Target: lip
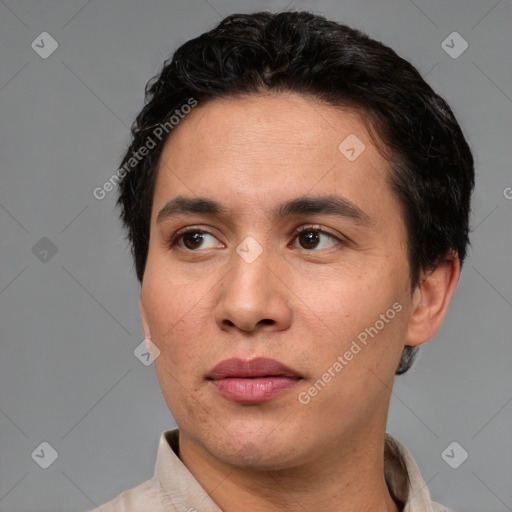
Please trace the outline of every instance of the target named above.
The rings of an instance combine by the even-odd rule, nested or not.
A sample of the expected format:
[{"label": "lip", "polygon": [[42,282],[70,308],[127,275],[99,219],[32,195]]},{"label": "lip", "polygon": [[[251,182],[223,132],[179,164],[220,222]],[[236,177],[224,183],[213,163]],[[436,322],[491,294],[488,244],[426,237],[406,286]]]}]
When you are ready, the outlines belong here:
[{"label": "lip", "polygon": [[267,401],[295,385],[302,377],[294,370],[280,362],[272,359],[260,357],[248,360],[244,360],[237,358],[231,358],[218,363],[207,376],[215,390],[226,398],[243,403],[257,403]]}]

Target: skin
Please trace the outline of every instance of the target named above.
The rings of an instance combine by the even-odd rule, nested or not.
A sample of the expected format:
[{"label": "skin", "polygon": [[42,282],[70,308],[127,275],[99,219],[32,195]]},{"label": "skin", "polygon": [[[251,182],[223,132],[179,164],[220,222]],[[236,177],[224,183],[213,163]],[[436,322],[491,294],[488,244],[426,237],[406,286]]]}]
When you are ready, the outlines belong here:
[{"label": "skin", "polygon": [[[223,511],[398,511],[384,481],[383,462],[384,434],[393,379],[404,345],[420,345],[433,336],[443,320],[459,276],[458,256],[450,254],[432,271],[421,273],[420,284],[411,290],[406,244],[407,235],[401,208],[388,183],[389,165],[377,150],[358,115],[294,93],[216,99],[198,106],[175,128],[164,146],[154,195],[148,256],[140,297],[140,311],[144,332],[161,351],[154,363],[162,392],[180,431],[180,458]],[[237,403],[220,395],[205,376],[218,362],[233,357],[248,359],[261,356],[276,359],[297,371],[303,378],[292,388],[266,402],[250,405]],[[368,216],[368,223],[323,213],[274,218],[271,213],[274,206],[299,196],[338,194],[357,206]],[[299,403],[298,394],[309,389],[349,349],[354,339],[397,302],[403,307],[308,404]],[[167,202],[177,196],[213,198],[231,211],[223,218],[208,214],[182,215],[157,223],[157,214]],[[167,241],[178,231],[189,226],[209,231],[201,243],[186,246],[182,237],[171,247]],[[337,148],[349,134],[355,134],[367,147],[355,161],[349,161]],[[248,235],[262,247],[262,253],[250,264],[235,251]],[[294,236],[294,229],[312,224],[319,225],[327,234],[318,233],[316,244],[304,236]]]}]

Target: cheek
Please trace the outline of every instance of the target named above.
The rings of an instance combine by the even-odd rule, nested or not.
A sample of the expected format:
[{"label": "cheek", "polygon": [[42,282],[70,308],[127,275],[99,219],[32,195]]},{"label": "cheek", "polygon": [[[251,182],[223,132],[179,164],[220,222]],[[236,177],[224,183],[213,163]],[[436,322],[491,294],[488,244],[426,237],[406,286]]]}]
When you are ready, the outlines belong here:
[{"label": "cheek", "polygon": [[344,275],[342,279],[330,279],[319,285],[314,286],[308,285],[308,292],[304,297],[304,303],[321,319],[325,329],[330,330],[332,334],[339,335],[341,340],[345,340],[358,334],[360,330],[375,322],[381,313],[387,310],[393,302],[393,293],[387,285],[376,286],[376,278],[368,279],[358,275],[348,276]]},{"label": "cheek", "polygon": [[[181,283],[173,277],[162,279],[163,272],[145,274],[141,296],[147,316],[152,341],[158,347],[168,364],[179,365],[180,369],[190,365],[190,361],[197,360],[204,352],[204,347],[200,347],[200,341],[204,341],[205,319],[208,314],[207,300],[208,287],[197,283],[192,284]],[[212,344],[208,343],[207,347]]]},{"label": "cheek", "polygon": [[304,317],[309,317],[316,325],[304,326],[305,329],[315,333],[314,339],[315,346],[322,340],[323,350],[313,352],[316,360],[315,373],[327,371],[339,357],[347,354],[347,363],[343,370],[344,374],[350,373],[354,376],[373,371],[384,378],[393,373],[400,356],[407,323],[406,297],[396,279],[381,273],[379,278],[375,275],[370,276],[354,275],[350,279],[326,281],[322,286],[309,286],[308,295],[304,297],[304,302],[308,307],[303,310]]}]

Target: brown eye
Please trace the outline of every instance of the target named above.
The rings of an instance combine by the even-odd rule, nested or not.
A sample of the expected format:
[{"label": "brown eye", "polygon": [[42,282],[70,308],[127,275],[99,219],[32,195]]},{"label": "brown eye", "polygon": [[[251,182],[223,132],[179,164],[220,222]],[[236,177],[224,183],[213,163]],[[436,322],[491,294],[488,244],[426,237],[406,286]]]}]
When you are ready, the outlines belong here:
[{"label": "brown eye", "polygon": [[[338,244],[343,243],[337,237],[315,226],[303,228],[296,232],[296,238],[299,242],[301,248],[312,250],[317,249],[319,250],[329,248]],[[325,247],[325,241],[322,248],[322,238],[333,240],[331,241],[335,242]]]},{"label": "brown eye", "polygon": [[185,233],[181,235],[184,245],[189,249],[194,249],[198,248],[204,239],[204,233],[200,231],[191,231]]},{"label": "brown eye", "polygon": [[[197,252],[198,249],[208,249],[218,247],[224,247],[212,234],[207,231],[200,229],[189,229],[177,233],[167,245],[171,248],[177,246],[181,249],[191,252]],[[209,237],[213,240],[207,245],[208,237]],[[206,248],[202,246],[206,244]]]},{"label": "brown eye", "polygon": [[319,238],[320,238],[317,232],[308,230],[304,231],[299,234],[299,239],[303,248],[310,249],[314,247],[318,244]]}]

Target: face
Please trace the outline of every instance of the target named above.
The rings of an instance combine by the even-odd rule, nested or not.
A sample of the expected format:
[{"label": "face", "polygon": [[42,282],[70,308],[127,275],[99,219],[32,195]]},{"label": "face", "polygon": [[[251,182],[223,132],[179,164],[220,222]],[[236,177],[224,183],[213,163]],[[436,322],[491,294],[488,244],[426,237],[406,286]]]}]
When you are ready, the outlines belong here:
[{"label": "face", "polygon": [[407,337],[413,303],[410,286],[406,244],[407,234],[399,203],[388,185],[389,165],[378,153],[357,113],[338,109],[294,93],[210,101],[195,108],[173,131],[164,148],[157,177],[151,221],[149,250],[139,303],[144,329],[161,353],[154,362],[162,392],[183,437],[224,463],[252,465],[261,468],[284,468],[328,456],[337,445],[362,439],[384,427],[393,378]]}]

